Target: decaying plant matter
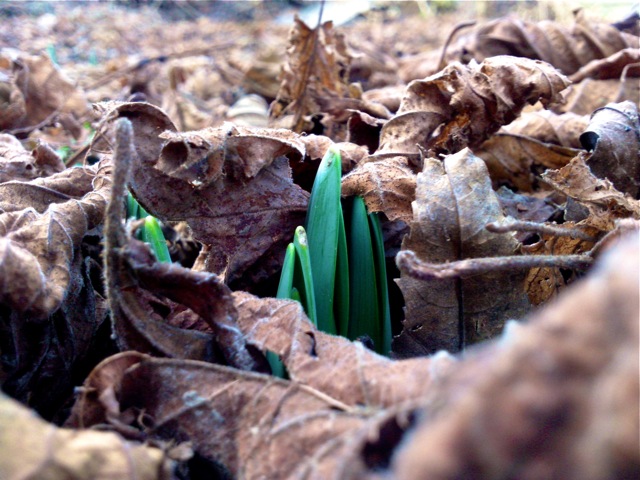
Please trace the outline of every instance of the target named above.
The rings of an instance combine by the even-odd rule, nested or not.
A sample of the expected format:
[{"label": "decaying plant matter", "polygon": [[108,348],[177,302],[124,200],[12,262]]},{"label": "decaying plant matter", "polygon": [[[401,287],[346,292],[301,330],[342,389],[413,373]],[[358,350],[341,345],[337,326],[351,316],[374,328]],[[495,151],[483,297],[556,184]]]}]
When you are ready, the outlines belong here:
[{"label": "decaying plant matter", "polygon": [[[265,19],[268,1],[247,12],[255,21],[239,24],[206,19],[168,25],[151,10],[123,14],[116,24],[91,17],[90,50],[86,30],[67,27],[87,21],[80,8],[34,23],[24,16],[7,16],[0,38],[15,49],[0,49],[0,411],[0,478],[105,479],[273,478],[278,479],[442,479],[463,478],[615,480],[640,476],[639,414],[640,184],[638,97],[638,29],[633,20],[608,25],[578,16],[572,28],[556,22],[527,22],[512,17],[467,24],[442,45],[457,18],[405,15],[410,2],[368,12],[345,26],[320,21],[314,29],[297,17],[286,26]],[[291,280],[284,298],[274,298],[288,242],[294,237],[301,247],[303,224],[320,254],[308,270],[325,274],[313,316]],[[166,236],[155,239],[172,256],[160,263],[140,234],[140,215],[124,215],[128,204],[151,214]],[[335,294],[340,270],[359,293],[385,280],[390,295],[344,305]],[[352,317],[387,310],[383,333],[350,327]],[[339,269],[356,248],[376,263]],[[341,307],[350,319],[323,331],[323,321]],[[192,7],[242,9],[242,2],[206,2]],[[40,54],[40,32],[48,29],[57,41]],[[331,187],[310,201],[313,185],[329,178]]]}]

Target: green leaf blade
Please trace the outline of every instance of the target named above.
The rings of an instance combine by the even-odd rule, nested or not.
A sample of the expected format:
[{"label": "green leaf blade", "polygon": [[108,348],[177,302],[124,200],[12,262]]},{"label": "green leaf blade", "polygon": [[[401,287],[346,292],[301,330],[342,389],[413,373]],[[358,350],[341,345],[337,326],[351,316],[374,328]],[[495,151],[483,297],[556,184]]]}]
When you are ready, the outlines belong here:
[{"label": "green leaf blade", "polygon": [[329,333],[337,333],[334,315],[334,300],[336,269],[341,212],[341,156],[339,150],[332,145],[327,151],[320,164],[312,190],[305,224],[314,279],[314,290],[317,308],[318,321],[321,329]]},{"label": "green leaf blade", "polygon": [[354,197],[353,201],[349,235],[350,305],[349,333],[348,337],[352,340],[365,335],[371,338],[377,350],[382,348],[382,331],[380,319],[378,294],[374,256],[368,217],[364,200],[360,197]]}]

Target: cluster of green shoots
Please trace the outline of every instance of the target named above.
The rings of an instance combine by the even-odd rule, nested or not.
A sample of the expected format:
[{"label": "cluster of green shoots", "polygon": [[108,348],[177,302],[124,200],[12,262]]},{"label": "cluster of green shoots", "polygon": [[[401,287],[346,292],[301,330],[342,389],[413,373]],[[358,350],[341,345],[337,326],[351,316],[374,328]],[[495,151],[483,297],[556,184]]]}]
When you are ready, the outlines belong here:
[{"label": "cluster of green shoots", "polygon": [[[383,240],[380,221],[376,213],[367,213],[363,198],[357,197],[341,201],[341,156],[338,148],[330,147],[320,163],[312,189],[305,225],[296,228],[293,241],[287,248],[277,294],[277,298],[287,298],[299,301],[310,320],[322,331],[343,336],[353,340],[369,338],[378,353],[387,354],[391,347],[390,312]],[[283,371],[276,356],[269,352],[268,358],[276,376]]]},{"label": "cluster of green shoots", "polygon": [[145,220],[143,224],[137,231],[137,238],[149,244],[152,251],[158,261],[166,263],[171,263],[171,258],[168,250],[167,243],[158,219],[153,216],[149,215],[130,193],[127,194],[127,219]]}]

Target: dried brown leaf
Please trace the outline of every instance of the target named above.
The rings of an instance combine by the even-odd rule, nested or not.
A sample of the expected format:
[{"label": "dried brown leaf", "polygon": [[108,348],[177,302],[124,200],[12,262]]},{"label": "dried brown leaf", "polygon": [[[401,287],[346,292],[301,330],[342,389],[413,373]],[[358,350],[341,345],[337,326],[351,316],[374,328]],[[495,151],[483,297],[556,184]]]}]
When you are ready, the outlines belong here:
[{"label": "dried brown leaf", "polygon": [[[542,62],[506,56],[488,58],[481,65],[469,66],[453,63],[442,71],[423,80],[415,80],[408,85],[399,110],[382,128],[378,150],[372,156],[377,162],[362,164],[343,180],[344,193],[364,195],[369,211],[382,211],[391,219],[411,220],[410,205],[406,200],[412,200],[410,181],[402,183],[398,190],[394,185],[393,170],[388,170],[385,164],[390,157],[405,172],[404,176],[411,177],[410,163],[421,166],[421,152],[440,153],[452,153],[468,146],[478,146],[504,125],[509,123],[518,116],[526,104],[540,101],[545,105],[560,99],[559,92],[568,85],[568,80],[549,65]],[[385,190],[380,186],[386,184],[390,185]]]},{"label": "dried brown leaf", "polygon": [[362,405],[371,408],[384,408],[407,402],[424,394],[428,390],[433,378],[443,375],[455,362],[452,356],[427,359],[423,358],[397,362],[381,356],[366,348],[359,342],[352,342],[344,338],[326,334],[314,328],[304,313],[299,303],[268,298],[261,299],[243,292],[234,292],[234,298],[239,314],[238,324],[250,341],[263,351],[270,350],[281,357],[292,380],[311,387],[349,406]]},{"label": "dried brown leaf", "polygon": [[79,117],[88,113],[88,104],[82,92],[76,88],[61,70],[53,64],[48,55],[44,54],[35,56],[19,53],[11,58],[13,71],[12,80],[15,85],[20,91],[24,100],[26,113],[17,124],[12,125],[12,128],[29,126],[33,126],[43,121],[53,114],[63,112],[72,112]]},{"label": "dried brown leaf", "polygon": [[62,480],[169,480],[172,476],[172,463],[161,449],[128,442],[114,433],[91,431],[77,431],[59,428],[45,422],[15,401],[0,393],[0,477],[4,480],[31,479]]},{"label": "dried brown leaf", "polygon": [[569,112],[562,114],[557,114],[548,110],[540,110],[531,112],[524,112],[521,116],[502,128],[501,132],[531,137],[541,142],[562,146],[575,149],[581,148],[579,137],[589,123],[588,118],[583,115],[579,115]]},{"label": "dried brown leaf", "polygon": [[409,223],[412,217],[410,208],[411,202],[415,196],[415,172],[406,156],[391,156],[387,157],[370,157],[360,164],[350,173],[342,178],[342,193],[346,196],[360,195],[364,198],[369,212],[384,212],[389,220],[401,220]]},{"label": "dried brown leaf", "polygon": [[418,146],[437,153],[454,153],[467,146],[472,147],[479,145],[502,126],[509,123],[519,115],[525,105],[541,101],[545,106],[560,99],[559,93],[569,84],[568,80],[548,64],[538,61],[506,56],[487,58],[482,64],[465,66],[458,63],[451,64],[442,71],[423,80],[414,80],[408,85],[401,105],[395,117],[388,121],[382,129],[379,150],[375,153],[418,153]]},{"label": "dried brown leaf", "polygon": [[640,193],[640,125],[637,105],[629,101],[616,104],[610,104],[603,108],[595,111],[592,116],[589,124],[580,137],[583,147],[592,153],[588,160],[588,165],[594,175],[600,178],[608,178],[620,192],[628,194],[634,198],[638,198]]},{"label": "dried brown leaf", "polygon": [[[130,121],[121,118],[116,125],[116,139],[114,186],[105,223],[105,273],[107,280],[107,295],[112,317],[116,341],[122,350],[134,349],[144,353],[150,353],[179,358],[192,358],[214,361],[217,348],[222,354],[222,361],[242,369],[256,369],[256,363],[247,351],[243,336],[236,326],[236,313],[232,303],[229,289],[216,275],[193,271],[174,264],[158,263],[145,244],[127,238],[122,221],[124,206],[121,200],[124,196],[127,173],[134,156],[133,131]],[[186,330],[162,321],[172,313],[174,305],[155,298],[156,296],[184,305],[208,323],[214,334]]]},{"label": "dried brown leaf", "polygon": [[[0,214],[0,276],[3,280],[0,286],[0,301],[19,315],[27,315],[32,320],[42,320],[59,308],[64,299],[73,275],[77,274],[72,267],[79,252],[80,243],[86,232],[102,222],[110,189],[110,184],[105,165],[96,169],[76,172],[94,184],[94,188],[78,198],[59,191],[48,191],[51,197],[57,197],[58,203],[53,203],[41,213],[30,207]],[[4,182],[0,187],[9,202],[40,204],[42,200],[38,198],[43,181],[35,180],[31,182]],[[45,179],[54,183],[58,174],[66,179],[70,178],[65,171]],[[32,196],[18,198],[28,192]]]},{"label": "dried brown leaf", "polygon": [[579,153],[578,149],[561,146],[543,142],[527,136],[509,133],[498,133],[474,149],[474,153],[486,162],[491,178],[495,185],[507,185],[521,192],[531,192],[540,190],[544,186],[539,180],[540,173],[546,169],[553,168],[561,168]]},{"label": "dried brown leaf", "polygon": [[618,191],[609,180],[595,177],[587,164],[590,154],[583,152],[564,167],[559,170],[549,170],[542,175],[543,179],[554,188],[568,197],[577,201],[587,207],[592,218],[589,223],[603,231],[608,231],[612,229],[616,220],[622,218],[640,218],[640,201],[632,199]]},{"label": "dried brown leaf", "polygon": [[639,239],[637,230],[591,270],[587,278],[552,305],[536,314],[524,325],[513,324],[498,343],[467,355],[454,373],[444,380],[446,395],[435,394],[433,400],[448,406],[437,416],[423,415],[424,420],[395,454],[390,474],[395,478],[409,479],[494,478],[498,477],[511,479],[560,478],[587,480],[635,478],[640,470],[640,447],[638,443],[640,387],[638,377],[638,330],[640,279]]},{"label": "dried brown leaf", "polygon": [[[518,244],[511,234],[494,234],[485,229],[486,223],[502,221],[503,215],[483,161],[466,149],[457,154],[445,157],[444,162],[434,159],[425,160],[423,172],[418,175],[416,197],[413,203],[414,215],[410,235],[403,240],[402,250],[415,252],[417,258],[425,262],[442,264],[456,260],[515,254]],[[522,318],[529,305],[523,288],[525,271],[487,273],[468,277],[425,282],[404,275],[397,281],[403,293],[406,307],[402,333],[393,340],[393,351],[400,357],[429,354],[442,349],[455,352],[466,346],[497,335],[508,318]]]},{"label": "dried brown leaf", "polygon": [[61,172],[65,168],[63,163],[59,157],[45,144],[39,143],[31,154],[25,150],[19,140],[12,136],[7,134],[0,134],[0,184],[9,181],[27,181],[36,178],[49,176],[55,173]]},{"label": "dried brown leaf", "polygon": [[229,125],[197,132],[177,133],[170,120],[158,109],[148,104],[125,103],[120,105],[107,105],[107,118],[126,117],[132,121],[136,140],[136,156],[132,168],[130,189],[148,212],[163,220],[186,221],[192,229],[194,238],[207,246],[208,256],[200,261],[208,271],[221,274],[227,282],[239,281],[243,274],[252,274],[256,278],[267,278],[281,266],[281,254],[296,227],[303,223],[309,194],[292,182],[289,161],[300,161],[304,156],[304,145],[293,132],[285,130],[251,128]]},{"label": "dried brown leaf", "polygon": [[574,83],[578,83],[587,78],[596,79],[620,79],[625,68],[629,65],[640,63],[640,50],[637,45],[633,48],[626,48],[615,53],[605,58],[593,60],[568,77]]},{"label": "dried brown leaf", "polygon": [[584,11],[579,11],[576,15],[574,26],[568,28],[557,22],[545,20],[535,23],[512,17],[500,18],[480,25],[459,40],[457,49],[450,54],[449,58],[455,58],[466,62],[472,58],[479,62],[496,55],[510,55],[542,60],[561,70],[566,75],[572,74],[593,60],[605,58],[625,48],[637,48],[638,37],[622,32],[610,25],[599,22],[592,22],[585,18]]},{"label": "dried brown leaf", "polygon": [[320,113],[321,109],[317,102],[321,98],[331,94],[341,98],[349,96],[348,85],[349,66],[352,58],[345,41],[344,36],[333,29],[333,23],[329,21],[312,29],[296,16],[290,33],[287,51],[287,61],[283,67],[281,85],[271,113],[273,119],[292,112],[294,116],[292,131],[302,132],[312,115]]}]

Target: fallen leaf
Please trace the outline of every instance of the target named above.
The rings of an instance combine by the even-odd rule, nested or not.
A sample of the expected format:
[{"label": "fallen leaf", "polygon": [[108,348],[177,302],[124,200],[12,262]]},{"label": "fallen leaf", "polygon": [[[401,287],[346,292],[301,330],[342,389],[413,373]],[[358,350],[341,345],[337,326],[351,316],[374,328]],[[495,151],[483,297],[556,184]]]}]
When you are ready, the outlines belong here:
[{"label": "fallen leaf", "polygon": [[85,430],[81,431],[59,428],[44,421],[36,416],[30,411],[0,392],[0,450],[2,454],[0,465],[0,478],[8,480],[27,478],[38,478],[52,480],[122,480],[126,479],[149,480],[168,480],[172,478],[172,462],[161,449],[129,442],[114,433]]},{"label": "fallen leaf", "polygon": [[[135,146],[137,155],[132,167],[130,189],[147,212],[163,220],[186,221],[192,230],[194,239],[206,245],[208,256],[200,261],[207,271],[221,274],[227,283],[239,282],[243,273],[264,279],[276,272],[282,261],[282,253],[296,227],[304,222],[309,194],[292,182],[289,161],[300,161],[304,156],[304,145],[292,131],[250,128],[226,124],[222,127],[195,132],[177,133],[170,120],[159,109],[147,104],[126,103],[119,105],[107,105],[106,118],[126,117],[132,121],[136,139]],[[256,268],[253,272],[246,272],[251,266]]]},{"label": "fallen leaf", "polygon": [[592,173],[599,178],[607,178],[621,192],[629,195],[634,198],[638,198],[640,191],[640,164],[639,160],[640,142],[640,123],[638,117],[638,109],[635,103],[627,101],[619,104],[610,104],[603,108],[595,111],[592,116],[589,125],[580,136],[580,140],[584,148],[592,153],[588,160],[588,165]]},{"label": "fallen leaf", "polygon": [[605,58],[593,60],[579,69],[579,70],[569,76],[570,80],[574,83],[578,83],[587,78],[596,79],[619,79],[622,75],[625,68],[629,65],[640,63],[640,51],[637,47],[626,48],[610,55]]},{"label": "fallen leaf", "polygon": [[460,39],[448,57],[464,61],[472,59],[479,61],[498,55],[510,55],[542,60],[561,70],[566,75],[572,74],[594,59],[602,59],[626,48],[637,48],[638,37],[618,30],[614,27],[602,22],[593,22],[586,19],[585,10],[578,10],[575,15],[575,22],[570,29],[557,22],[546,20],[539,22],[532,22],[508,17],[495,19],[480,25]]},{"label": "fallen leaf", "polygon": [[511,133],[497,133],[478,147],[474,148],[474,153],[485,161],[494,185],[506,185],[519,191],[529,193],[542,190],[547,186],[540,181],[540,174],[547,169],[561,168],[572,160],[581,150],[543,142],[530,137]]},{"label": "fallen leaf", "polygon": [[421,417],[423,421],[417,428],[409,431],[395,453],[389,475],[395,478],[412,479],[441,479],[481,477],[528,478],[607,479],[635,477],[640,470],[639,420],[638,339],[639,293],[639,240],[637,231],[604,257],[584,280],[551,305],[532,316],[526,324],[512,324],[498,342],[468,354],[453,374],[443,380],[445,396],[434,394],[433,400],[448,406],[437,415],[430,415],[428,406]]},{"label": "fallen leaf", "polygon": [[[218,360],[246,370],[257,369],[256,363],[246,348],[243,336],[236,326],[236,313],[230,297],[231,291],[216,275],[193,271],[174,264],[158,263],[146,244],[127,237],[122,221],[124,206],[121,200],[124,196],[127,174],[135,154],[132,124],[126,119],[119,119],[116,127],[114,188],[112,192],[105,224],[105,268],[107,295],[112,318],[115,339],[121,350],[135,349],[141,352],[179,358],[191,358],[214,361],[218,350],[222,358]],[[213,331],[213,335],[201,332],[179,328],[163,320],[172,313],[174,305],[161,300],[165,298],[187,307],[204,320]]]},{"label": "fallen leaf", "polygon": [[25,109],[25,114],[13,128],[29,126],[33,126],[47,119],[50,115],[62,112],[73,112],[76,116],[80,117],[88,113],[88,104],[82,92],[76,88],[61,70],[52,63],[49,57],[45,54],[37,56],[18,53],[11,58],[13,70],[12,81],[20,91],[24,99]]},{"label": "fallen leaf", "polygon": [[613,229],[616,220],[622,218],[640,218],[640,201],[631,198],[618,191],[609,180],[597,178],[591,171],[587,163],[591,154],[583,152],[564,167],[558,170],[548,170],[541,176],[544,180],[561,193],[587,207],[592,217],[598,218],[597,225],[593,219],[590,224],[597,227],[603,231],[608,231]]},{"label": "fallen leaf", "polygon": [[509,124],[502,127],[501,132],[529,137],[541,142],[576,149],[581,148],[579,137],[587,126],[589,122],[588,118],[583,115],[579,115],[569,112],[562,114],[557,114],[548,110],[538,110],[540,111],[525,112],[519,117]]},{"label": "fallen leaf", "polygon": [[27,181],[35,178],[48,176],[60,172],[66,168],[63,163],[57,155],[45,144],[40,143],[32,153],[27,152],[18,139],[9,134],[0,134],[0,184],[9,181]]},{"label": "fallen leaf", "polygon": [[[511,234],[495,234],[484,229],[487,223],[501,221],[503,215],[483,161],[466,149],[441,161],[434,159],[425,160],[423,172],[418,175],[416,197],[413,203],[414,217],[409,235],[403,240],[402,250],[415,252],[416,257],[425,262],[441,264],[466,258],[514,255],[519,245]],[[467,346],[499,334],[506,319],[521,318],[530,308],[524,290],[525,271],[510,271],[443,280],[438,279],[427,282],[415,279],[403,274],[397,282],[401,289],[405,300],[405,316],[402,333],[393,339],[393,352],[400,357],[430,354],[442,349],[455,352]],[[493,295],[485,295],[488,289]]]},{"label": "fallen leaf", "polygon": [[[395,186],[394,170],[403,169],[403,176],[410,176],[410,163],[421,168],[421,151],[433,156],[442,153],[454,153],[466,147],[477,147],[502,126],[509,123],[518,116],[526,104],[540,101],[545,105],[560,99],[560,93],[570,82],[547,63],[505,56],[487,58],[482,64],[466,66],[454,62],[440,72],[422,80],[414,80],[408,85],[399,110],[381,129],[379,148],[372,156],[373,162],[363,163],[342,180],[345,195],[363,195],[369,211],[383,211],[390,220],[399,219],[410,221],[410,204],[406,200],[412,199],[410,181]],[[397,165],[391,169],[387,169],[388,158]]]},{"label": "fallen leaf", "polygon": [[312,29],[296,16],[289,37],[289,44],[287,48],[287,61],[282,68],[280,89],[271,110],[271,118],[277,118],[288,113],[293,113],[292,131],[299,132],[305,130],[311,116],[320,113],[321,109],[317,103],[318,99],[329,94],[334,94],[340,97],[348,96],[348,72],[352,55],[347,46],[343,35],[334,30],[332,21],[326,22]]}]

